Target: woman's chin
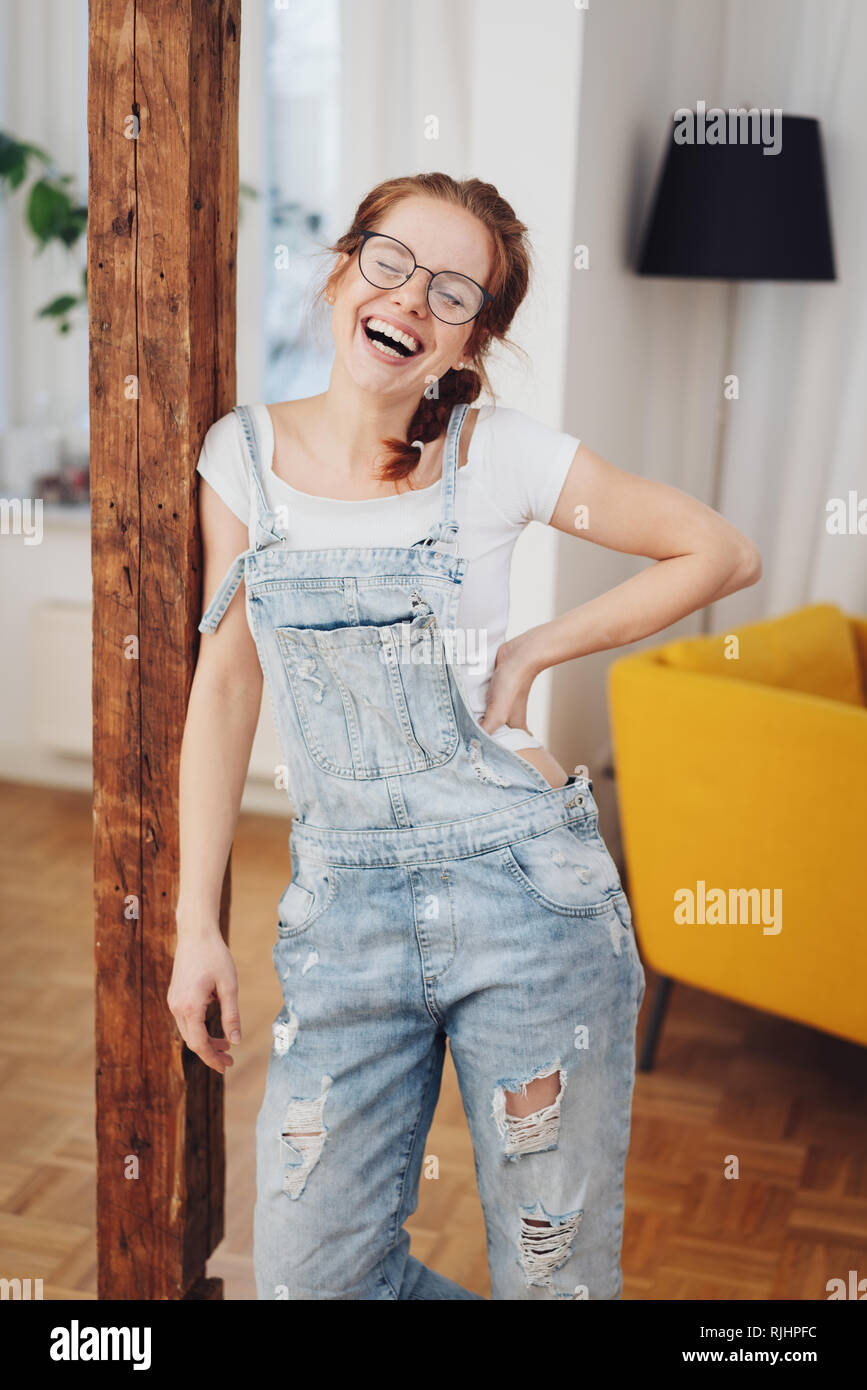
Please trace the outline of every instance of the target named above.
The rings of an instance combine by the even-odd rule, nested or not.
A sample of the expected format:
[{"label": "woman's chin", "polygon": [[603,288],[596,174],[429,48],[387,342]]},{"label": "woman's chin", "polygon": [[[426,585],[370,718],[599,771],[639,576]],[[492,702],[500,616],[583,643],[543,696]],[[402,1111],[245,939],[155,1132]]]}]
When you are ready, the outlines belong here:
[{"label": "woman's chin", "polygon": [[407,364],[403,370],[393,368],[390,363],[384,362],[380,364],[363,351],[359,352],[353,348],[343,359],[344,372],[360,390],[373,394],[405,393],[409,390],[415,390],[420,394],[426,384]]}]

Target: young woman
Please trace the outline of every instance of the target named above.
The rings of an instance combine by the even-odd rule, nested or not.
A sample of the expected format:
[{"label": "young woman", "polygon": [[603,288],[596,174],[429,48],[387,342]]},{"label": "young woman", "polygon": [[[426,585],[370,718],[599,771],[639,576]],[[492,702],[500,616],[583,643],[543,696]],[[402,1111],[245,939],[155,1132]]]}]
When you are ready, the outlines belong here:
[{"label": "young woman", "polygon": [[[235,968],[218,929],[219,902],[265,679],[285,757],[292,805],[291,880],[280,900],[273,956],[283,993],[257,1126],[256,1279],[260,1299],[476,1299],[411,1256],[404,1223],[414,1206],[448,1036],[474,1146],[494,1299],[619,1299],[624,1170],[633,1090],[635,1023],[645,985],[627,901],[599,831],[591,781],[577,769],[570,777],[525,726],[529,688],[545,667],[638,640],[759,578],[757,549],[718,514],[678,490],[622,472],[575,439],[508,407],[468,408],[487,384],[484,354],[506,335],[529,282],[526,228],[491,184],[430,173],[383,182],[362,200],[325,284],[336,351],[328,390],[309,399],[235,410],[209,429],[199,463],[207,606],[180,761],[181,885],[176,909],[178,944],[168,1001],[187,1045],[221,1074],[240,1035]],[[508,567],[516,537],[531,518],[607,547],[659,562],[574,610],[506,641]],[[203,1020],[211,997],[219,998],[224,1037],[209,1037]]]}]

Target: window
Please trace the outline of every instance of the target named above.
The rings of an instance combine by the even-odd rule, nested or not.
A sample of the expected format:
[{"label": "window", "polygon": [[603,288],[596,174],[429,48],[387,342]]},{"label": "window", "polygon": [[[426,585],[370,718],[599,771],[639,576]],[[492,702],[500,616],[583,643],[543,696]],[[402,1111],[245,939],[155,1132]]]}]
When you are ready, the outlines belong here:
[{"label": "window", "polygon": [[315,333],[311,313],[313,288],[319,283],[327,262],[320,253],[321,244],[338,236],[337,217],[340,122],[339,99],[339,0],[292,0],[289,4],[268,6],[266,28],[266,95],[265,108],[267,195],[265,214],[266,271],[264,276],[265,400],[296,399],[323,391],[328,384],[333,354],[330,338]]}]

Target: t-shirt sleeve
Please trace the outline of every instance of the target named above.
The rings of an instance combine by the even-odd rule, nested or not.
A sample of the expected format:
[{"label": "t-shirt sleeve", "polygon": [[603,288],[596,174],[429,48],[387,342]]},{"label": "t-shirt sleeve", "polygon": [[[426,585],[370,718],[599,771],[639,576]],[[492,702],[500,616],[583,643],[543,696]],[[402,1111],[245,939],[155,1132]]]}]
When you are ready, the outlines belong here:
[{"label": "t-shirt sleeve", "polygon": [[243,437],[234,412],[230,412],[211,425],[205,436],[196,468],[238,518],[248,526],[250,519],[250,477],[244,453]]},{"label": "t-shirt sleeve", "polygon": [[550,520],[580,441],[570,433],[558,430],[519,410],[496,406],[485,419],[480,418],[475,429],[485,429],[484,470],[490,498],[503,516],[512,526],[522,527],[533,520],[547,524]]}]

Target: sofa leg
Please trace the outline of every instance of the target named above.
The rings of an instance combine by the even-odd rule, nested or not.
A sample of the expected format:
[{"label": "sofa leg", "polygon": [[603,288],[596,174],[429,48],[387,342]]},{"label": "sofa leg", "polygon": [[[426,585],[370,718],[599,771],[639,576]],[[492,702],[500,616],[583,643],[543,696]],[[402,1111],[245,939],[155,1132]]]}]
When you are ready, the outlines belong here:
[{"label": "sofa leg", "polygon": [[653,1068],[656,1051],[668,1003],[673,981],[671,977],[658,976],[653,995],[650,1014],[643,1037],[638,1067],[641,1072],[649,1071]]}]

